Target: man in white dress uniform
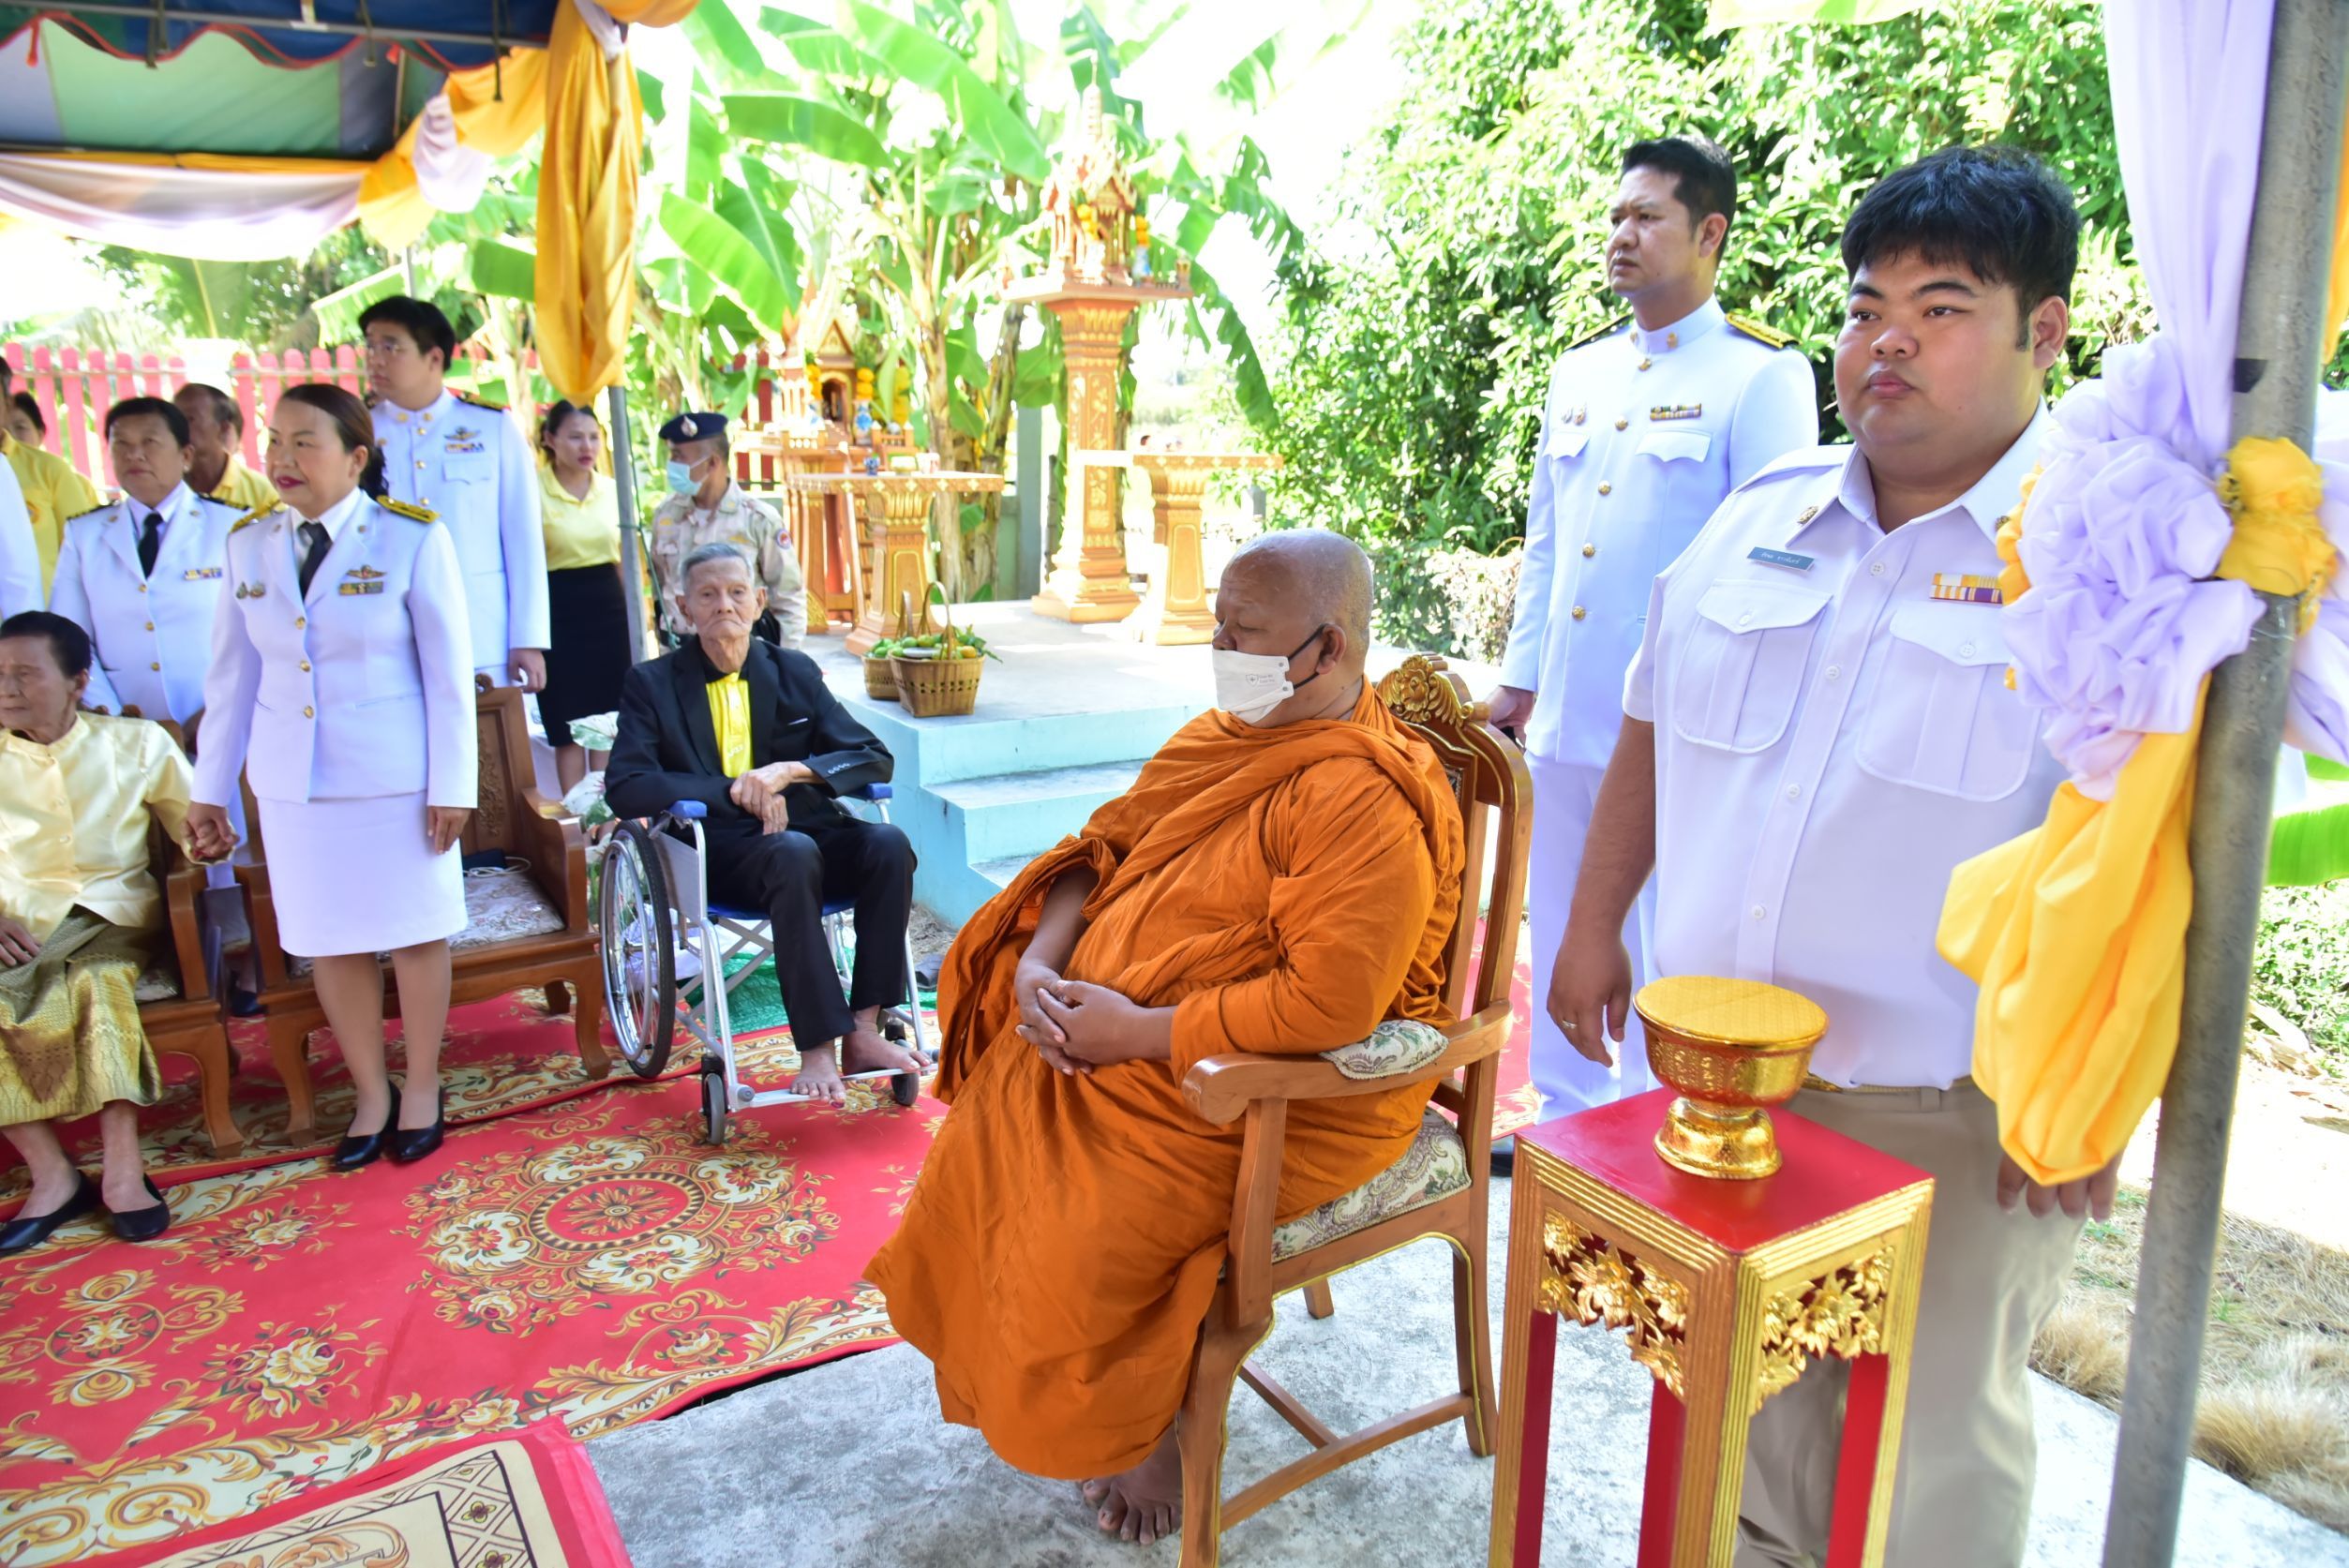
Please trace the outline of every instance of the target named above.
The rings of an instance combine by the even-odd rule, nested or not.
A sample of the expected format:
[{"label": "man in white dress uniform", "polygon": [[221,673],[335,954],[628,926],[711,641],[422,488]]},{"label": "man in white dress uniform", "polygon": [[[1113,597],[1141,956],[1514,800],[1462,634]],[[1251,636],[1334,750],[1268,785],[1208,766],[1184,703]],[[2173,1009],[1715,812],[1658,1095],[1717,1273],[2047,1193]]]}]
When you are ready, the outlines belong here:
[{"label": "man in white dress uniform", "polygon": [[392,296],[370,305],[361,315],[373,417],[390,498],[433,512],[456,546],[464,578],[476,671],[532,693],[544,687],[551,630],[536,459],[521,429],[500,409],[449,390],[444,380],[456,348],[455,330],[435,305],[404,296]]},{"label": "man in white dress uniform", "polygon": [[185,483],[189,430],[181,410],[160,398],[140,397],[114,403],[106,415],[105,431],[122,499],[66,522],[49,608],[79,624],[90,636],[95,657],[84,706],[117,714],[133,706],[147,719],[176,721],[194,743],[224,569],[224,541],[241,513],[223,503],[200,497]]},{"label": "man in white dress uniform", "polygon": [[11,467],[0,462],[0,617],[42,607],[42,588],[37,548],[25,500]]},{"label": "man in white dress uniform", "polygon": [[[1572,348],[1552,373],[1534,464],[1514,622],[1490,710],[1493,724],[1523,729],[1535,796],[1528,886],[1534,996],[1546,994],[1583,849],[1588,822],[1620,721],[1623,675],[1638,645],[1652,581],[1689,543],[1727,493],[1776,457],[1818,441],[1815,386],[1808,363],[1777,333],[1724,313],[1713,291],[1735,208],[1736,172],[1724,153],[1707,139],[1675,137],[1636,143],[1625,151],[1605,249],[1608,286],[1632,307],[1633,317]],[[1578,1056],[1546,1016],[1534,1021],[1530,1067],[1548,1118],[1654,1087],[1635,1026],[1616,1068]],[[1623,928],[1638,964],[1652,907],[1644,899]]]},{"label": "man in white dress uniform", "polygon": [[[2038,742],[2039,714],[2006,687],[1996,540],[2035,463],[2046,373],[2066,346],[2079,223],[2069,190],[2034,159],[2008,148],[1953,148],[1886,177],[1858,204],[1842,239],[1850,285],[1833,376],[1854,444],[1794,453],[1737,490],[1653,588],[1642,642],[1625,681],[1619,740],[1603,785],[1549,1006],[1571,1040],[1596,1056],[1628,1010],[1635,978],[1616,929],[1653,869],[1657,971],[1761,979],[1812,997],[1831,1019],[1793,1112],[1926,1170],[1936,1181],[1887,1562],[1905,1568],[2012,1568],[2023,1557],[2035,1461],[2027,1352],[2063,1290],[2083,1216],[2109,1212],[2116,1169],[2051,1190],[2031,1186],[1998,1146],[1997,1108],[1971,1081],[1976,988],[1937,953],[1937,931],[1951,873],[1959,863],[2039,826],[2063,770]],[[1826,1359],[1763,1405],[1751,1428],[1741,1511],[1740,1568],[1817,1565],[1827,1543],[1848,1363]]]}]

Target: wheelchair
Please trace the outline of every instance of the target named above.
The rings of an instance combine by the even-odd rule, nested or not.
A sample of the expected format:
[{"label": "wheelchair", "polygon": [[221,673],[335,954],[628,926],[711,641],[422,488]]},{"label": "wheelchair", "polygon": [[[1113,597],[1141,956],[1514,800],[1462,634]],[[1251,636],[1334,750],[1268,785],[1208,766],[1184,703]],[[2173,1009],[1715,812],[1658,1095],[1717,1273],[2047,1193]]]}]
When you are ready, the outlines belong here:
[{"label": "wheelchair", "polygon": [[[666,1069],[680,1022],[700,1046],[702,1106],[707,1142],[724,1144],[729,1115],[757,1107],[810,1099],[790,1088],[757,1088],[742,1080],[729,1018],[728,995],[774,947],[765,912],[713,903],[708,896],[704,802],[685,799],[651,820],[616,823],[603,859],[596,910],[607,1010],[625,1064],[641,1078],[657,1078]],[[923,1062],[935,1062],[921,1014],[909,933],[905,961],[909,993],[903,1006],[884,1008],[879,1019],[886,1038],[911,1046]],[[825,903],[821,921],[833,963],[845,989],[852,970],[855,936],[848,902]],[[920,1095],[920,1074],[882,1070],[842,1075],[850,1082],[889,1079],[894,1101],[909,1108]],[[841,798],[874,807],[873,820],[888,822],[891,786],[878,783]],[[698,974],[681,975],[677,936],[688,933]],[[754,960],[729,971],[729,964],[747,952]]]}]

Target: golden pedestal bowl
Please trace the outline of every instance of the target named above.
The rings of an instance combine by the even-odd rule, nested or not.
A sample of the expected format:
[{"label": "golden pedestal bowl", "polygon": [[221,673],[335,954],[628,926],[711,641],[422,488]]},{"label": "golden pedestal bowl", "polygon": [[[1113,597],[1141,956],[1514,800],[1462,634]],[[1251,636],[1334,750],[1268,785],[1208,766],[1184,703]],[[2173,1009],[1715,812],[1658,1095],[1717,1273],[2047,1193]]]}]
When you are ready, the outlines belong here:
[{"label": "golden pedestal bowl", "polygon": [[1633,1003],[1645,1027],[1649,1062],[1658,1080],[1679,1092],[1654,1142],[1659,1156],[1677,1168],[1701,1176],[1755,1180],[1778,1171],[1782,1160],[1766,1108],[1788,1101],[1803,1083],[1812,1050],[1829,1026],[1825,1011],[1804,996],[1767,983],[1712,977],[1680,977],[1654,981],[1639,990]]}]

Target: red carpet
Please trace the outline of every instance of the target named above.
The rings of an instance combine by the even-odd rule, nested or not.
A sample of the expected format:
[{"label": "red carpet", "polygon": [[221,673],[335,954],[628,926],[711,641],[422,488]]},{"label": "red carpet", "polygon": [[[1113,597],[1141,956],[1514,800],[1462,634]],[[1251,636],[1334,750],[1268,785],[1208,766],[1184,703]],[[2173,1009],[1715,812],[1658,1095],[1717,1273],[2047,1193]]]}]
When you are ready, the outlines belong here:
[{"label": "red carpet", "polygon": [[[232,1085],[232,1112],[246,1138],[244,1148],[227,1158],[214,1154],[202,1124],[195,1065],[184,1055],[159,1057],[168,1092],[140,1117],[149,1172],[166,1187],[193,1176],[304,1157],[332,1145],[350,1114],[352,1089],[331,1030],[313,1036],[311,1065],[321,1137],[297,1146],[287,1138],[288,1105],[258,1021],[236,1021],[229,1030],[241,1065]],[[533,989],[454,1009],[442,1051],[451,1124],[477,1122],[585,1094],[600,1085],[584,1076],[568,1017],[548,1017],[540,992]],[[67,1148],[89,1169],[97,1165],[98,1133],[95,1116],[67,1125]],[[24,1172],[10,1152],[0,1155],[0,1204],[11,1203],[24,1192]],[[393,1071],[399,1071],[398,1022],[391,1022]],[[606,1029],[616,1077],[629,1077]],[[785,1030],[745,1033],[745,1040],[783,1037]],[[686,1051],[672,1070],[688,1071],[695,1058]]]},{"label": "red carpet", "polygon": [[724,1151],[700,1144],[697,1086],[691,1077],[647,1084],[630,1081],[586,1099],[453,1131],[445,1149],[415,1169],[382,1163],[346,1176],[302,1159],[195,1178],[172,1189],[173,1228],[157,1243],[129,1247],[90,1219],[0,1266],[0,1558],[13,1566],[71,1562],[252,1514],[437,1445],[554,1419],[580,1440],[657,1415],[722,1387],[890,1341],[881,1302],[857,1277],[894,1225],[942,1108],[929,1101],[905,1112],[856,1086],[849,1111],[782,1106],[741,1116]]},{"label": "red carpet", "polygon": [[436,1564],[548,1568],[626,1568],[630,1561],[590,1460],[557,1423],[532,1425],[513,1436],[443,1446],[427,1456],[387,1465],[232,1523],[104,1559],[111,1568],[326,1568],[339,1564],[434,1568]]}]

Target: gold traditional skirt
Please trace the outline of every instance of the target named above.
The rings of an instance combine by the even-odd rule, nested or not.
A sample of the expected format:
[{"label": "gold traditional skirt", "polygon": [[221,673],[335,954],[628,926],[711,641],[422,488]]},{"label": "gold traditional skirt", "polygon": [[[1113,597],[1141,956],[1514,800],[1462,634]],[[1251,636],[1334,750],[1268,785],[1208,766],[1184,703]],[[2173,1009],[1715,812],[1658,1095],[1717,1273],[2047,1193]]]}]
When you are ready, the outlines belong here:
[{"label": "gold traditional skirt", "polygon": [[160,1093],[159,1069],[139,1021],[134,989],[147,962],[151,933],[118,926],[77,906],[30,963],[0,969],[0,1126],[87,1115],[114,1099],[152,1105]]}]

